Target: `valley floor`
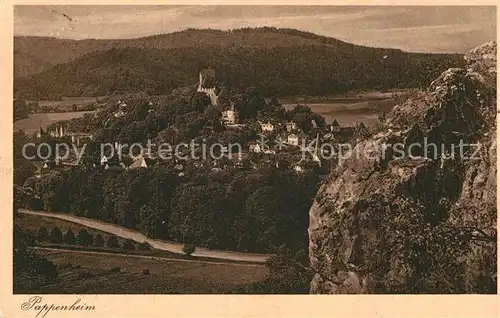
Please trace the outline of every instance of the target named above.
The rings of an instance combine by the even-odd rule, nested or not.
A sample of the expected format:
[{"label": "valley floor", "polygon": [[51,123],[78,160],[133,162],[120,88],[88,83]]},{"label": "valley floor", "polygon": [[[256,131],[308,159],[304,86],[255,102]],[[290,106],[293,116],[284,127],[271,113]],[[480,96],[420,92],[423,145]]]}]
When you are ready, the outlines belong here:
[{"label": "valley floor", "polygon": [[58,266],[59,274],[57,278],[47,283],[42,281],[34,282],[23,281],[19,283],[31,293],[54,294],[78,293],[89,294],[214,294],[233,293],[245,285],[263,280],[267,272],[266,266],[252,264],[240,264],[166,258],[151,256],[68,250],[36,247],[37,253],[41,254]]}]

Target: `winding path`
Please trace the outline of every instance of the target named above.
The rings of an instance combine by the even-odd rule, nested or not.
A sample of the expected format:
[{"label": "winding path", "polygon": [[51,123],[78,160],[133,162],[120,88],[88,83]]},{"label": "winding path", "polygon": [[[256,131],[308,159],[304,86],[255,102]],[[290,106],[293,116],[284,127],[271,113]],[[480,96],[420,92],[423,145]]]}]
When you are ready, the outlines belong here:
[{"label": "winding path", "polygon": [[[33,215],[59,219],[79,224],[91,228],[96,229],[126,239],[130,239],[139,243],[148,243],[155,249],[162,250],[178,254],[182,254],[183,244],[175,242],[153,239],[147,237],[143,234],[137,231],[133,230],[117,225],[96,220],[67,214],[19,209],[18,212],[22,214]],[[255,263],[265,263],[270,255],[253,253],[247,253],[231,251],[213,250],[201,247],[197,247],[192,256],[225,260],[250,262]]]}]

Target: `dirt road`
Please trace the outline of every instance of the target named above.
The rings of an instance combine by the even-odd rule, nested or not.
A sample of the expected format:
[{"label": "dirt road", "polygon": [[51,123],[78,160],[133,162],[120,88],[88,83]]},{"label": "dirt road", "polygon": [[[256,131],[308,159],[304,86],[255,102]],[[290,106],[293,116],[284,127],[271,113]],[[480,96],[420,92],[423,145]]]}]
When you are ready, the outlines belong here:
[{"label": "dirt road", "polygon": [[[149,243],[153,248],[179,254],[183,254],[182,250],[183,244],[174,242],[152,239],[137,231],[113,224],[67,214],[25,210],[26,209],[20,209],[18,213],[27,214],[59,219],[79,224],[87,227],[92,228],[140,243]],[[265,263],[270,255],[262,254],[215,250],[200,247],[196,247],[196,249],[192,256],[237,261],[241,261],[259,263]]]}]

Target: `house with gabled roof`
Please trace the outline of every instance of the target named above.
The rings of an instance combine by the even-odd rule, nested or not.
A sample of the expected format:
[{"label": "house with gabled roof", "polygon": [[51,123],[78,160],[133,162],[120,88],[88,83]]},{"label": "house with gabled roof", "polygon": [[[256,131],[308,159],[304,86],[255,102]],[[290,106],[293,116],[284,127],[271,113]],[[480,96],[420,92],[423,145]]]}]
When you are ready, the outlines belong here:
[{"label": "house with gabled roof", "polygon": [[238,117],[238,113],[235,108],[233,102],[231,102],[231,108],[227,110],[222,111],[222,115],[221,120],[226,124],[232,125],[237,123]]},{"label": "house with gabled roof", "polygon": [[287,143],[294,146],[298,146],[299,144],[299,136],[295,134],[291,134],[287,136]]},{"label": "house with gabled roof", "polygon": [[147,161],[148,161],[144,156],[140,155],[134,158],[132,164],[128,167],[129,169],[146,168],[149,166]]},{"label": "house with gabled roof", "polygon": [[329,125],[330,131],[331,132],[340,132],[340,126],[337,120],[335,118],[334,120],[330,126]]},{"label": "house with gabled roof", "polygon": [[249,150],[250,152],[261,153],[263,150],[259,143],[250,143],[249,146]]}]

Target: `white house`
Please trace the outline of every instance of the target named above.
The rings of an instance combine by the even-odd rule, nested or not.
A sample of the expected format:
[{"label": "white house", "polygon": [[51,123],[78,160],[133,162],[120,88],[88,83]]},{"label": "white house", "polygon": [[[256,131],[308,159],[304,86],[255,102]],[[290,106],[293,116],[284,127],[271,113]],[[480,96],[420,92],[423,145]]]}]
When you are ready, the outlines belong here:
[{"label": "white house", "polygon": [[129,167],[129,169],[143,168],[147,168],[148,166],[145,159],[142,155],[138,156],[137,156],[134,161]]},{"label": "white house", "polygon": [[273,149],[267,149],[263,151],[265,152],[263,153],[268,154],[276,154],[276,151]]},{"label": "white house", "polygon": [[297,173],[301,173],[305,171],[305,170],[302,165],[298,164],[297,164],[293,166],[293,170],[297,172]]},{"label": "white house", "polygon": [[122,110],[118,110],[118,111],[114,113],[114,117],[119,118],[125,116],[125,114]]},{"label": "white house", "polygon": [[287,139],[287,143],[291,145],[298,146],[299,144],[299,137],[295,134],[291,134],[289,135],[288,135]]},{"label": "white house", "polygon": [[[57,127],[53,130],[49,132],[49,136],[57,138],[64,137],[65,135],[64,127],[62,126],[58,126],[60,127]],[[40,138],[41,136],[43,134],[40,134]]]},{"label": "white house", "polygon": [[222,114],[222,121],[227,124],[235,124],[237,121],[238,114],[236,110],[234,108],[234,104],[232,104],[231,107],[231,109],[223,111]]},{"label": "white house", "polygon": [[268,122],[267,123],[263,123],[259,124],[261,125],[261,130],[264,132],[273,132],[274,130],[274,125],[272,123]]},{"label": "white house", "polygon": [[286,125],[287,132],[292,132],[292,131],[297,129],[297,127],[296,123],[292,122],[287,122]]},{"label": "white house", "polygon": [[249,151],[253,152],[258,153],[262,152],[262,148],[261,148],[260,144],[256,143],[258,144],[250,144],[249,147]]}]

